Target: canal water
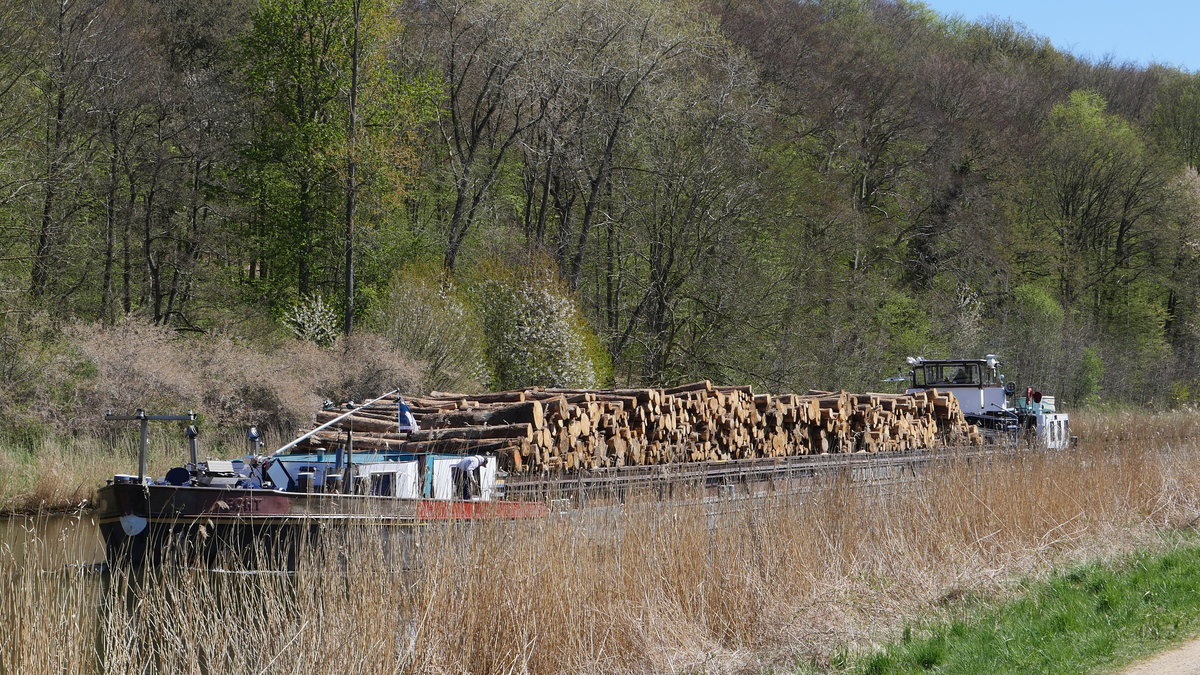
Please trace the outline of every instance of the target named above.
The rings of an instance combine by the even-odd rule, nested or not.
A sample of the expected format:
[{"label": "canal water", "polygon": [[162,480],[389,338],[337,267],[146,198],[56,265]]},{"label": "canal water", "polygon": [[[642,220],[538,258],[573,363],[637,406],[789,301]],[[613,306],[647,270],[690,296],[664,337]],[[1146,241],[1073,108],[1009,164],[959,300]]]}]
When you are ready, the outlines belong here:
[{"label": "canal water", "polygon": [[25,516],[0,516],[0,556],[22,564],[48,570],[71,566],[91,566],[104,560],[104,548],[95,519],[91,513]]}]

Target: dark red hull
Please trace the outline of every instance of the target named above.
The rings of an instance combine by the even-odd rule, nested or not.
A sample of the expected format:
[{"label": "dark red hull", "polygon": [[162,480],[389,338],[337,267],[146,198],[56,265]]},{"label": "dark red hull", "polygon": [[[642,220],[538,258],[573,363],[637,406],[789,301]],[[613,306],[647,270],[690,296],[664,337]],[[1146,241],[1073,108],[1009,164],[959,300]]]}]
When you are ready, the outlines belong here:
[{"label": "dark red hull", "polygon": [[185,562],[215,563],[228,556],[249,563],[264,555],[292,568],[297,550],[304,540],[356,525],[377,529],[401,550],[412,540],[417,526],[467,520],[507,520],[537,518],[548,514],[545,504],[534,502],[492,501],[473,502],[400,499],[388,497],[315,493],[306,494],[257,489],[221,488],[120,483],[107,485],[98,491],[97,517],[110,562],[124,561],[139,565],[149,560],[161,561],[170,556],[183,557]]}]

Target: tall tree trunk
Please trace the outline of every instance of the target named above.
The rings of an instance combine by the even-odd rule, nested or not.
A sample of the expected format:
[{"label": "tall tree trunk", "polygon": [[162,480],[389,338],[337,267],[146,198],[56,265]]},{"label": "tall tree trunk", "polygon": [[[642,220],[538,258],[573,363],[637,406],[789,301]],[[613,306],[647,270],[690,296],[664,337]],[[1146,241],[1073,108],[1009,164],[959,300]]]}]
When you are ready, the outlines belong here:
[{"label": "tall tree trunk", "polygon": [[102,295],[100,311],[100,318],[103,324],[112,324],[115,320],[113,313],[113,274],[115,246],[117,184],[118,180],[118,144],[116,120],[114,116],[110,121],[109,129],[111,142],[110,169],[105,212],[105,249],[102,279]]},{"label": "tall tree trunk", "polygon": [[356,200],[358,187],[357,183],[356,138],[359,50],[359,31],[361,19],[361,0],[354,0],[352,4],[353,20],[353,30],[350,60],[351,64],[351,77],[349,99],[347,177],[344,278],[344,310],[343,333],[348,336],[352,333],[355,301],[355,231]]},{"label": "tall tree trunk", "polygon": [[299,226],[300,232],[297,273],[297,287],[298,293],[301,298],[307,297],[311,290],[311,247],[312,207],[311,182],[305,177],[300,180],[299,202],[300,220]]},{"label": "tall tree trunk", "polygon": [[64,84],[59,82],[52,125],[46,131],[47,161],[42,209],[31,273],[31,295],[38,299],[46,293],[49,276],[54,235],[53,230],[54,207],[58,196],[59,162],[63,139],[65,111],[66,106]]},{"label": "tall tree trunk", "polygon": [[610,219],[606,222],[605,233],[606,246],[605,267],[605,309],[606,325],[610,339],[610,350],[613,346],[612,341],[618,334],[620,330],[620,293],[618,263],[618,258],[620,254],[619,243],[616,239],[614,219]]},{"label": "tall tree trunk", "polygon": [[132,282],[134,258],[132,225],[139,193],[133,168],[127,166],[125,170],[128,193],[126,212],[121,219],[122,231],[122,311],[127,315],[132,311],[132,303],[133,293]]},{"label": "tall tree trunk", "polygon": [[153,177],[145,195],[142,244],[143,262],[143,306],[153,308],[152,320],[156,323],[160,320],[159,307],[160,296],[159,289],[159,265],[153,249],[153,214],[157,189],[157,175]]},{"label": "tall tree trunk", "polygon": [[[448,229],[447,244],[443,262],[445,269],[454,271],[458,253],[465,233],[465,224],[463,223],[466,211],[467,196],[466,188],[460,186],[456,191],[455,203]],[[466,183],[465,177],[458,182]]]},{"label": "tall tree trunk", "polygon": [[[590,183],[588,197],[584,205],[574,253],[571,259],[568,271],[568,280],[572,288],[577,287],[590,229],[593,224],[600,196],[609,179],[618,132],[623,128],[619,119],[614,125],[607,138],[600,164],[595,175]],[[619,113],[624,115],[624,106]]]}]

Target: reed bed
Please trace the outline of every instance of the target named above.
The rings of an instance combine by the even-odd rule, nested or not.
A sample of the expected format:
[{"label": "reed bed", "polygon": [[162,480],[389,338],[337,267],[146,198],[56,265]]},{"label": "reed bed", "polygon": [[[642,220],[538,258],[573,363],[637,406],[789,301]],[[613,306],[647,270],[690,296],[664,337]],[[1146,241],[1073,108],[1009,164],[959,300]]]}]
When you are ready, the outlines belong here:
[{"label": "reed bed", "polygon": [[1138,548],[1168,546],[1200,517],[1200,423],[1192,417],[1096,417],[1076,424],[1084,440],[1077,449],[1054,453],[1032,452],[1004,458],[951,461],[899,482],[871,486],[842,476],[823,479],[806,490],[751,499],[651,501],[562,513],[540,521],[421,527],[415,552],[403,565],[381,532],[368,529],[306,549],[294,574],[231,574],[167,565],[138,575],[121,569],[102,576],[47,563],[48,551],[78,545],[44,530],[31,531],[22,546],[0,543],[0,651],[0,672],[264,672],[539,673],[744,672],[814,663],[825,666],[837,650],[884,641],[906,619],[1008,592],[1015,578],[1043,575],[1057,565],[1107,557]]}]

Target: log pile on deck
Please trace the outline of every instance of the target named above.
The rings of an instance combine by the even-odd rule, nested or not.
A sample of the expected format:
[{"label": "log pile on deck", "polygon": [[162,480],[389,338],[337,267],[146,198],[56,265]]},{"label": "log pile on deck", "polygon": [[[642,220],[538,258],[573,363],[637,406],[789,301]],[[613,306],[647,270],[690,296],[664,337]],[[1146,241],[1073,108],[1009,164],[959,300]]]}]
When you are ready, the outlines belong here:
[{"label": "log pile on deck", "polygon": [[[535,388],[471,395],[439,392],[403,397],[419,424],[420,431],[399,433],[395,398],[385,399],[314,435],[303,447],[338,447],[352,430],[354,449],[498,455],[503,469],[520,473],[832,453],[897,451],[982,443],[980,432],[966,422],[955,396],[930,390],[910,395],[813,391],[802,394],[753,394],[749,386],[716,386],[704,381],[677,387],[598,390]],[[343,406],[317,412],[317,424],[334,419],[349,409]]]}]

